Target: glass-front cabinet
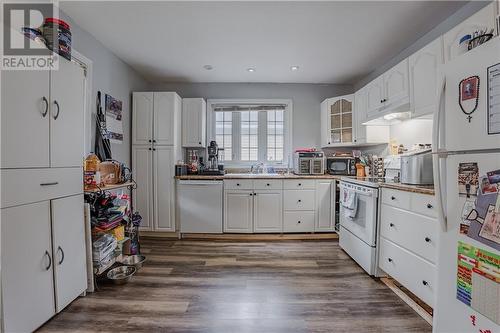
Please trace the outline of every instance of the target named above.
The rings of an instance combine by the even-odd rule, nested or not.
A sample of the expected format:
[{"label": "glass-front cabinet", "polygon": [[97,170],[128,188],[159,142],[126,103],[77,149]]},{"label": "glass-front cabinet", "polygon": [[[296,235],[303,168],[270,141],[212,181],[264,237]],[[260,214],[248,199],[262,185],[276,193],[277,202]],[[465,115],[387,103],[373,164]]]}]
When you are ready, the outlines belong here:
[{"label": "glass-front cabinet", "polygon": [[322,110],[322,146],[334,146],[338,144],[353,143],[353,95],[347,95],[328,99],[323,102],[321,106]]}]

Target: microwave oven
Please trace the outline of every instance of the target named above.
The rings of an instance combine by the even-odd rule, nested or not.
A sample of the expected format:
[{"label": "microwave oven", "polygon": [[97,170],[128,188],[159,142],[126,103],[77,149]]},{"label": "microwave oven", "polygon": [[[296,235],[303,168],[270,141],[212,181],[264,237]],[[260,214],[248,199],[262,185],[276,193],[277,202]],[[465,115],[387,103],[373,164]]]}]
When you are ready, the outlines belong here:
[{"label": "microwave oven", "polygon": [[326,160],[326,170],[328,174],[335,175],[339,175],[354,176],[356,175],[355,158],[353,157],[343,157],[340,156],[336,157],[328,157]]},{"label": "microwave oven", "polygon": [[323,152],[296,152],[294,158],[294,173],[301,175],[320,175],[324,174],[324,157]]}]

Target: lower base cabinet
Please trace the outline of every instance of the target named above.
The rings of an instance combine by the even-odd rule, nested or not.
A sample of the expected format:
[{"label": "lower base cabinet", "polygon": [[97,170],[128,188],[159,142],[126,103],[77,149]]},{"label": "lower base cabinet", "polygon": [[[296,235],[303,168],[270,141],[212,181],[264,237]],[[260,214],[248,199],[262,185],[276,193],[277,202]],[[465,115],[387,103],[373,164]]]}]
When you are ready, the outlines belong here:
[{"label": "lower base cabinet", "polygon": [[253,190],[236,190],[234,191],[225,191],[224,196],[224,226],[223,231],[229,233],[253,233]]},{"label": "lower base cabinet", "polygon": [[223,232],[228,233],[283,233],[335,232],[335,187],[336,183],[334,179],[263,180],[241,179],[239,180],[224,180],[224,225]]},{"label": "lower base cabinet", "polygon": [[283,228],[282,190],[261,190],[253,192],[253,204],[254,226],[253,231],[256,233],[265,233],[282,232]]},{"label": "lower base cabinet", "polygon": [[1,250],[3,318],[5,332],[30,332],[36,329],[85,291],[87,287],[83,195],[76,195],[63,198],[1,209]]}]

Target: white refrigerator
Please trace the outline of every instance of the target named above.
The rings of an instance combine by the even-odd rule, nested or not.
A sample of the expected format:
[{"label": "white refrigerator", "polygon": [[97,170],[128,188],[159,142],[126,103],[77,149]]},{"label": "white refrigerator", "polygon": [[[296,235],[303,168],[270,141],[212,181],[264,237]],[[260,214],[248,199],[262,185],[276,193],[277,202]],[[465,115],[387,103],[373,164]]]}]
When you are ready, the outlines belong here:
[{"label": "white refrigerator", "polygon": [[434,178],[441,229],[439,239],[433,333],[500,333],[500,272],[499,268],[500,230],[500,124],[500,38],[497,37],[448,63],[442,67],[440,89],[438,94],[439,106],[434,116],[433,135]]}]

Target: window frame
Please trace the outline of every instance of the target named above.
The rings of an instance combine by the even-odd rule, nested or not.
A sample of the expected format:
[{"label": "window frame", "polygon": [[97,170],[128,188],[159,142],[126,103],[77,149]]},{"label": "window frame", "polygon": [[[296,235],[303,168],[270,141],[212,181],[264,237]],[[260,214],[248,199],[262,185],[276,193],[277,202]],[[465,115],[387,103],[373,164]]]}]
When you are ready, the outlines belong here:
[{"label": "window frame", "polygon": [[[258,156],[258,161],[248,161],[234,160],[234,157],[240,154],[241,127],[240,122],[240,115],[233,113],[232,124],[232,139],[233,137],[232,148],[233,160],[229,161],[225,160],[224,163],[225,167],[234,168],[242,168],[249,167],[257,163],[263,162],[268,165],[287,167],[292,158],[291,154],[293,145],[292,138],[293,120],[293,103],[291,99],[207,99],[207,137],[208,141],[215,140],[216,126],[216,119],[214,107],[221,104],[280,104],[285,105],[284,116],[284,137],[283,162],[267,161],[267,117],[263,117],[264,113],[259,113]],[[260,133],[260,129],[265,126],[265,134]],[[261,145],[266,149],[260,149]]]}]

